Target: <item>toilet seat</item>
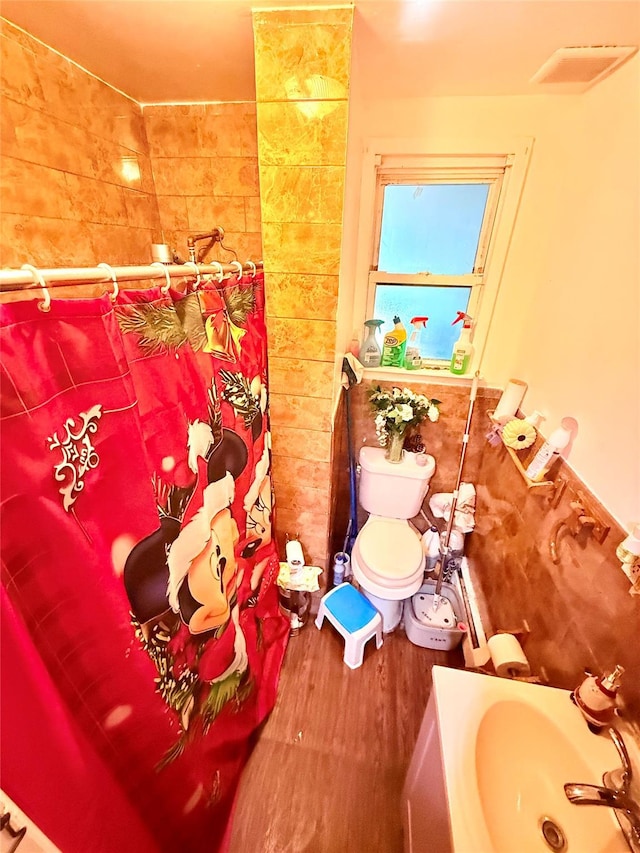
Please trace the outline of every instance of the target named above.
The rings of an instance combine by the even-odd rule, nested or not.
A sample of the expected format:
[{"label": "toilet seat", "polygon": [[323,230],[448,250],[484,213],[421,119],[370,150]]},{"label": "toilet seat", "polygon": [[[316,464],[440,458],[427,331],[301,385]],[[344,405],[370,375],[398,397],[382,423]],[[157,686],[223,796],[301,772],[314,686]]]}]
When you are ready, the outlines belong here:
[{"label": "toilet seat", "polygon": [[421,580],[424,567],[424,553],[419,537],[406,520],[371,516],[356,539],[354,550],[358,566],[363,573],[376,583],[390,590],[403,588],[414,581],[417,573]]}]

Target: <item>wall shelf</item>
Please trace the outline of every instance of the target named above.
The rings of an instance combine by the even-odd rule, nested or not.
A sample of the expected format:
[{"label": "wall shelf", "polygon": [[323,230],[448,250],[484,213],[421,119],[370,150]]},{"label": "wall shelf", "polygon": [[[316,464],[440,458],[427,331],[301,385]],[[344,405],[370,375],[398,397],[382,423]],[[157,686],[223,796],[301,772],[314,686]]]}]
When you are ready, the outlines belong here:
[{"label": "wall shelf", "polygon": [[[555,490],[556,486],[555,482],[551,480],[547,480],[537,481],[532,479],[526,474],[526,470],[519,457],[516,451],[505,443],[501,432],[500,439],[525,483],[528,489],[534,489],[539,490],[539,493],[544,494],[550,491]],[[493,416],[493,411],[486,412],[492,424],[503,426]]]}]

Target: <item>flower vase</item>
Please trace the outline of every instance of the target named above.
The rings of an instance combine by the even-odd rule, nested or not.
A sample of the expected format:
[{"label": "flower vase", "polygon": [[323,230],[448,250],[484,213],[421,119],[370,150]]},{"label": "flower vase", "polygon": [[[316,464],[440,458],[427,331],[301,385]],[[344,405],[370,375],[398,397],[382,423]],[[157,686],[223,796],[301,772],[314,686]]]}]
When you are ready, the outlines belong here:
[{"label": "flower vase", "polygon": [[401,463],[403,456],[403,448],[405,435],[404,432],[390,432],[387,446],[386,457],[390,463]]}]

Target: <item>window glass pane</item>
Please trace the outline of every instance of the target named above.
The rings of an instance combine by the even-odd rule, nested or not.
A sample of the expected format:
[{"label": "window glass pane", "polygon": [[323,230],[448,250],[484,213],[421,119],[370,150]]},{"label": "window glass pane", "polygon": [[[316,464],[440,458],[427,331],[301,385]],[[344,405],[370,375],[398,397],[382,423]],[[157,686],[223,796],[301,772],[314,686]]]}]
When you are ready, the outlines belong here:
[{"label": "window glass pane", "polygon": [[378,269],[387,272],[412,274],[423,272],[446,275],[472,274],[490,183],[463,184],[388,185],[384,187],[383,209]]},{"label": "window glass pane", "polygon": [[374,318],[384,320],[384,324],[381,328],[380,346],[385,334],[393,328],[393,315],[399,316],[407,331],[408,340],[414,328],[409,323],[414,316],[428,316],[429,320],[421,338],[421,356],[425,358],[450,360],[453,346],[460,334],[461,324],[451,325],[459,311],[467,312],[471,291],[470,287],[429,286],[385,284],[377,284],[374,307]]}]

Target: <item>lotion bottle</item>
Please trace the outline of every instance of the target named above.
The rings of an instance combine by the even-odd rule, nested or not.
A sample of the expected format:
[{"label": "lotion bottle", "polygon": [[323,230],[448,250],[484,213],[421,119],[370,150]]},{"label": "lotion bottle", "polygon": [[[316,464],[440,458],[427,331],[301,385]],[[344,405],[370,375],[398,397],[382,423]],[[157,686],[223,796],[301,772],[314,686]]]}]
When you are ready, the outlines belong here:
[{"label": "lotion bottle", "polygon": [[549,438],[539,449],[525,471],[527,477],[532,480],[537,481],[542,480],[555,461],[562,450],[567,447],[571,439],[571,431],[566,429],[561,426],[554,431]]}]

